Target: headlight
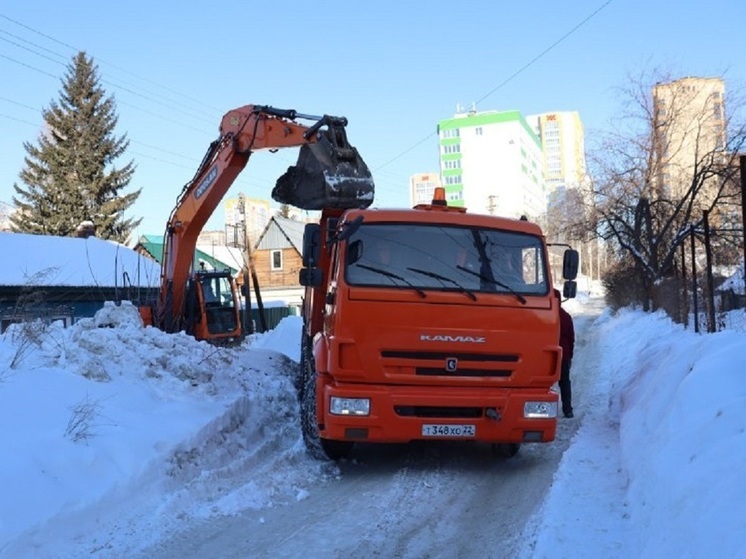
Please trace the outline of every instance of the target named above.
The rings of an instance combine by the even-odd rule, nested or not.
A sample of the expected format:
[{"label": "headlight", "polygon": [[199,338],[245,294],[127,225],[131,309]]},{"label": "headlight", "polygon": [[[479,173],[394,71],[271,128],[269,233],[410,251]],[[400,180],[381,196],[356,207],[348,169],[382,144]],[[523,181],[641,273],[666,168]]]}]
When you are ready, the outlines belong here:
[{"label": "headlight", "polygon": [[349,398],[331,397],[330,406],[330,413],[334,415],[369,415],[370,411],[370,399],[366,398]]},{"label": "headlight", "polygon": [[534,401],[535,402],[529,401],[524,403],[524,418],[556,418],[558,407],[557,402]]}]

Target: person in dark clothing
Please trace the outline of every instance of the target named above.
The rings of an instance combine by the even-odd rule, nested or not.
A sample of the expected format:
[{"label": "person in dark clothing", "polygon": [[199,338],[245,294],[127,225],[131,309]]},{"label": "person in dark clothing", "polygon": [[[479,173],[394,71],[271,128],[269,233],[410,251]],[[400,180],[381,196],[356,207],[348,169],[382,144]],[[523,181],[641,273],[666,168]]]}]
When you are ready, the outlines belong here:
[{"label": "person in dark clothing", "polygon": [[572,392],[571,387],[570,372],[574,349],[575,337],[573,320],[571,316],[561,305],[561,295],[559,291],[555,289],[554,293],[560,304],[559,310],[560,314],[560,345],[562,348],[562,353],[561,374],[559,382],[560,394],[562,405],[562,410],[565,417],[570,418],[574,417],[572,403]]}]

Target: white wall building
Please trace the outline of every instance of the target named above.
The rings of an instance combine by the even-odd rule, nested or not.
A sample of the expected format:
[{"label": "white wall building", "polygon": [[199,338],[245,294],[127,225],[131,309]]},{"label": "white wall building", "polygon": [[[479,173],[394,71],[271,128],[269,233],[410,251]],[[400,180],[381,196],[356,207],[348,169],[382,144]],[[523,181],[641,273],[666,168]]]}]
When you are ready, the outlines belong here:
[{"label": "white wall building", "polygon": [[542,148],[539,139],[519,111],[492,111],[482,112],[470,111],[466,113],[458,113],[451,119],[440,121],[438,128],[439,134],[441,178],[450,205],[466,206],[471,212],[514,217],[525,215],[531,219],[546,213],[545,185],[543,175]]}]

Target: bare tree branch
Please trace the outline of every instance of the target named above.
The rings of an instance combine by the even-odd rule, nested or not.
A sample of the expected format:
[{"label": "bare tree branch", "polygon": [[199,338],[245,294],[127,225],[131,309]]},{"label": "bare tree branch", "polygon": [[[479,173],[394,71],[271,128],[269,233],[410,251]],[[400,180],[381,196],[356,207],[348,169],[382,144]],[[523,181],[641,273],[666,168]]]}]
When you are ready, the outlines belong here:
[{"label": "bare tree branch", "polygon": [[624,91],[626,97],[616,130],[605,134],[597,149],[589,153],[588,160],[592,180],[583,225],[588,235],[597,235],[610,243],[618,260],[634,266],[649,295],[653,284],[675,273],[677,255],[691,228],[700,226],[704,209],[708,210],[712,224],[734,223],[738,219],[738,157],[746,141],[746,127],[734,117],[743,108],[742,104],[726,104],[723,81],[716,78],[670,80],[657,71],[631,80]]}]

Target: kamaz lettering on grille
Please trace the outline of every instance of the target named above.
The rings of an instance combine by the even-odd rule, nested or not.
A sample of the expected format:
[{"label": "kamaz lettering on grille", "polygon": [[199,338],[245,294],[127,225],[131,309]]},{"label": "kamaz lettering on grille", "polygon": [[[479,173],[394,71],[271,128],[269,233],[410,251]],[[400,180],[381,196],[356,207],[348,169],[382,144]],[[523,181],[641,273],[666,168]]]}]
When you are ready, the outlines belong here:
[{"label": "kamaz lettering on grille", "polygon": [[486,337],[459,336],[441,335],[432,335],[422,334],[420,337],[420,341],[424,341],[429,342],[433,341],[444,342],[475,343],[486,343]]}]

